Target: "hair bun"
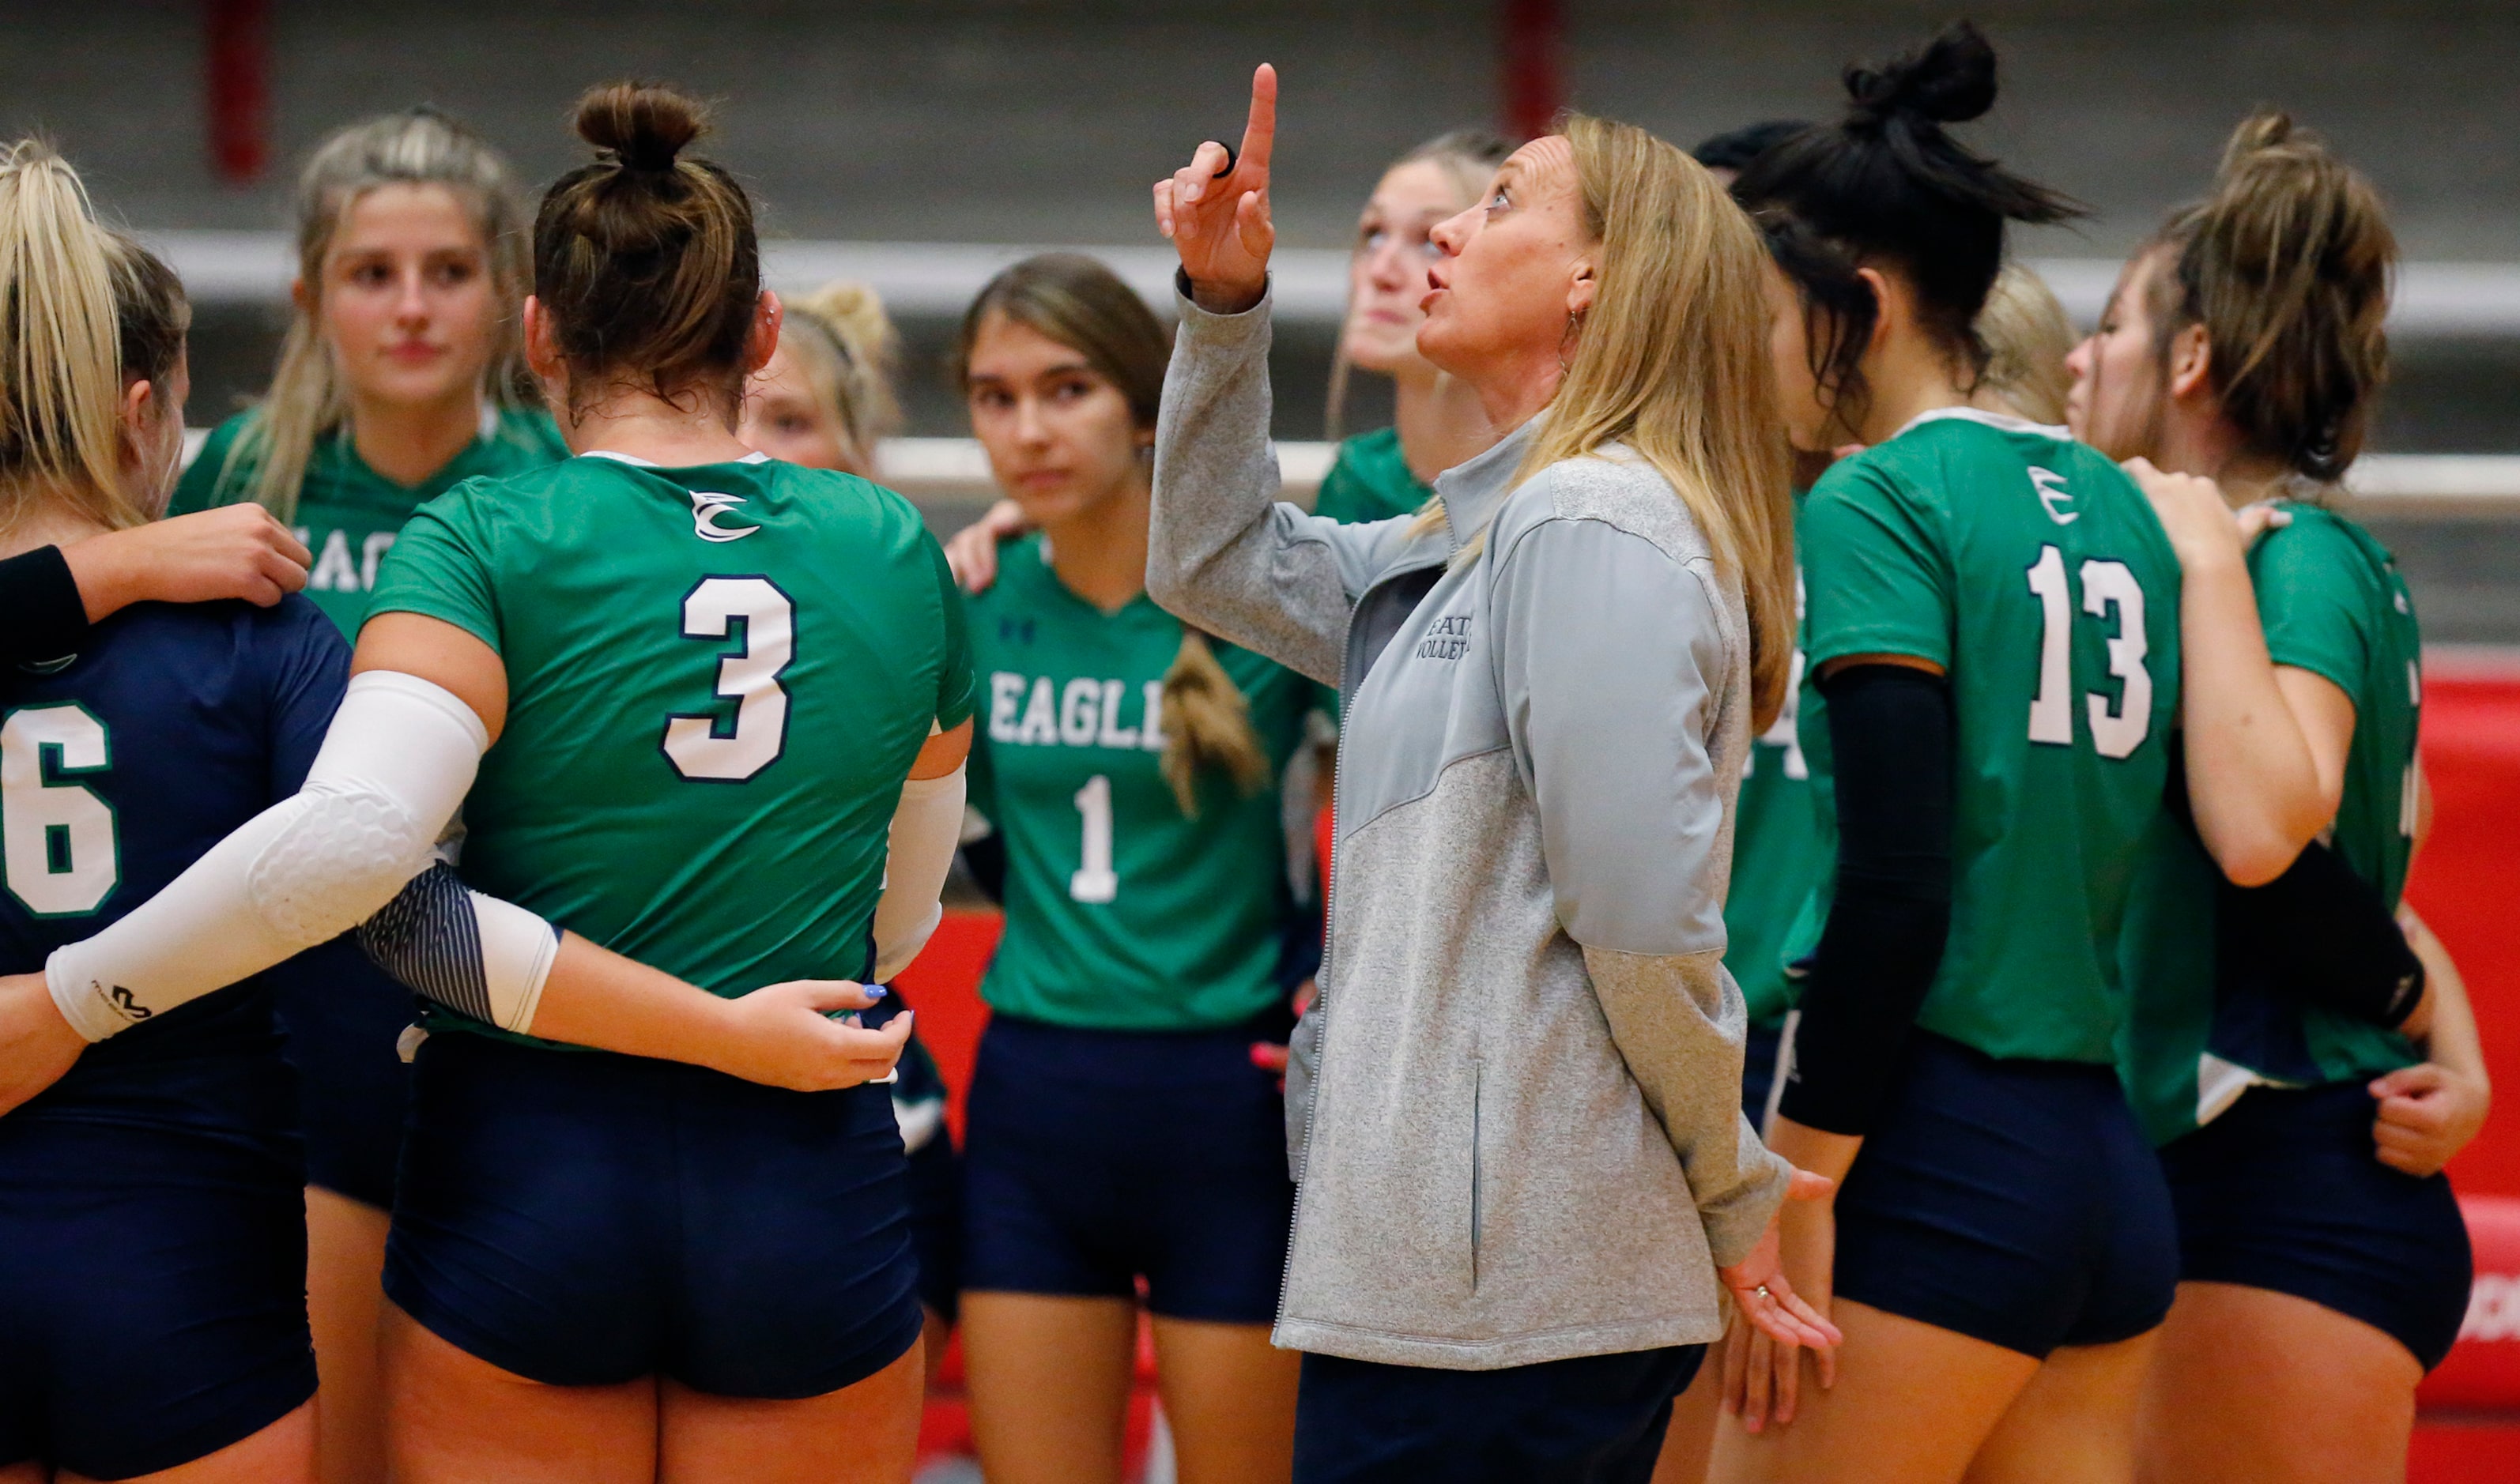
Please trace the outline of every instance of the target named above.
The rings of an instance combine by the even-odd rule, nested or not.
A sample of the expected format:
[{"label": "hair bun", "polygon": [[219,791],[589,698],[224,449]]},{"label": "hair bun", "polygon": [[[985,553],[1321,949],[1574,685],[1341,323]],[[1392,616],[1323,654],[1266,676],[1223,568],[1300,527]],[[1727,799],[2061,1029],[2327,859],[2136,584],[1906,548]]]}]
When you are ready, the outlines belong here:
[{"label": "hair bun", "polygon": [[599,150],[608,152],[620,165],[631,170],[667,171],[673,168],[680,152],[708,129],[708,110],[700,101],[670,87],[652,83],[620,82],[591,90],[579,101],[572,123],[579,136]]},{"label": "hair bun", "polygon": [[1920,117],[1942,124],[1978,118],[1991,108],[1997,95],[1995,49],[1970,22],[1960,20],[1946,28],[1921,50],[1876,67],[1849,67],[1843,78],[1853,106],[1851,122],[1880,124],[1902,115]]}]

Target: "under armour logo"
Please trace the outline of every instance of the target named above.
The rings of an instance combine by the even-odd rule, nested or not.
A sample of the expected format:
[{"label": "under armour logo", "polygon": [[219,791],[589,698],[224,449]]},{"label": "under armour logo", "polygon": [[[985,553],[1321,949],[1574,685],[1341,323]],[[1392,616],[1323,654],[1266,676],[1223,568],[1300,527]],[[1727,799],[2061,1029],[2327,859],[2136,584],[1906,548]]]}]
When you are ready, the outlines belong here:
[{"label": "under armour logo", "polygon": [[703,540],[721,543],[736,540],[753,533],[760,527],[752,526],[730,528],[714,523],[720,515],[743,504],[743,497],[718,492],[689,491],[693,503],[695,531]]},{"label": "under armour logo", "polygon": [[2070,506],[2074,498],[2066,488],[2062,476],[2045,468],[2031,466],[2028,472],[2036,493],[2049,518],[2060,525],[2073,523],[2080,517],[2077,511],[2059,509],[2060,504]]}]

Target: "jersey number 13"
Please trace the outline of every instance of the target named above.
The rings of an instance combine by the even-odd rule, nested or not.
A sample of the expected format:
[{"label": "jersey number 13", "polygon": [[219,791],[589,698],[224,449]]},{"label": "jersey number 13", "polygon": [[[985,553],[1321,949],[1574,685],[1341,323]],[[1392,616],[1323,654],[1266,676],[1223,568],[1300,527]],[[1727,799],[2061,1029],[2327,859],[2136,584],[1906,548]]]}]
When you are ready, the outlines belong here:
[{"label": "jersey number 13", "polygon": [[[2120,684],[2116,698],[2094,690],[2084,697],[2092,746],[2100,755],[2118,760],[2130,756],[2148,735],[2153,686],[2144,662],[2148,654],[2143,592],[2132,570],[2121,562],[2092,558],[2080,564],[2083,612],[2112,623],[2106,642],[2108,675]],[[2065,562],[2059,547],[2045,544],[2027,571],[2027,586],[2041,607],[2043,627],[2038,690],[2029,706],[2028,737],[2033,742],[2070,746],[2074,741],[2070,670],[2072,607]]]}]

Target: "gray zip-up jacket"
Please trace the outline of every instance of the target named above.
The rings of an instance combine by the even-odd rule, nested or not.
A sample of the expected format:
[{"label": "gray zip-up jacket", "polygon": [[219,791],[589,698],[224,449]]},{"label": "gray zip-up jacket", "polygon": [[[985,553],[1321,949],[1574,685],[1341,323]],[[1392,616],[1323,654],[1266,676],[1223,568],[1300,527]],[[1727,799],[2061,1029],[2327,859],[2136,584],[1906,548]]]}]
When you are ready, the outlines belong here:
[{"label": "gray zip-up jacket", "polygon": [[[1739,1112],[1745,1004],[1721,963],[1734,796],[1750,735],[1749,651],[1742,603],[1666,480],[1619,448],[1512,480],[1531,428],[1437,479],[1447,521],[1421,533],[1410,517],[1346,527],[1282,504],[1270,424],[1268,303],[1237,316],[1208,315],[1185,298],[1156,435],[1148,591],[1185,619],[1342,689],[1332,903],[1321,999],[1299,1027],[1288,1084],[1289,1153],[1300,1190],[1277,1344],[1395,1365],[1479,1371],[1715,1339],[1722,1324],[1716,1265],[1744,1258],[1783,1195],[1789,1173]],[[1454,560],[1482,526],[1487,540],[1474,560]]]}]

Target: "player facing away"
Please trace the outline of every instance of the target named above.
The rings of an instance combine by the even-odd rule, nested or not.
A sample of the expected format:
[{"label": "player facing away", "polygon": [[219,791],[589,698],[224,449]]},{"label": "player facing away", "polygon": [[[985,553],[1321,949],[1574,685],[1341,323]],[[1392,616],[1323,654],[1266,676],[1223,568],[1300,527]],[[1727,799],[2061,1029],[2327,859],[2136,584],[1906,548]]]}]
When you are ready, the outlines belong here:
[{"label": "player facing away", "polygon": [[[337,132],[310,156],[297,182],[294,313],[269,391],[258,405],[219,425],[175,490],[175,514],[254,502],[295,527],[313,555],[308,596],[347,635],[356,637],[382,561],[414,510],[469,477],[514,473],[568,456],[524,373],[517,325],[526,287],[526,213],[507,164],[478,135],[426,107],[366,121]],[[320,1454],[325,1484],[371,1484],[383,1478],[382,1416],[375,1367],[383,1254],[410,1078],[397,1042],[413,1018],[412,999],[345,940],[314,950],[327,970],[288,981],[280,1009],[298,1081],[308,1160],[309,1303],[324,1389]]]},{"label": "player facing away", "polygon": [[[2131,909],[2126,967],[2136,997],[2126,1080],[2169,1172],[2182,1252],[2182,1282],[2151,1375],[2142,1427],[2146,1470],[2182,1481],[2393,1477],[2404,1467],[2417,1381],[2448,1353],[2466,1312],[2471,1266],[2464,1226],[2441,1167],[2482,1123],[2491,1093],[2455,970],[2411,975],[2391,922],[2429,810],[2415,745],[2421,702],[2420,631],[2410,595],[2390,555],[2357,523],[2319,504],[2358,454],[2386,367],[2385,319],[2395,244],[2370,185],[2283,115],[2263,112],[2240,125],[2208,199],[2176,214],[2126,267],[2097,332],[2074,356],[2076,429],[2106,452],[2203,478],[2163,480],[2158,505],[2185,570],[2190,781],[2238,783],[2164,828]],[[2304,998],[2313,979],[2295,947],[2356,919],[2373,922],[2382,941],[2367,972],[2360,999]],[[2283,522],[2247,547],[2228,508],[2272,499]],[[2323,878],[2363,899],[2302,908]],[[2207,707],[2251,713],[2248,732],[2212,726]]]},{"label": "player facing away", "polygon": [[1750,1420],[1791,1405],[1791,1425],[1720,1436],[1716,1478],[1824,1480],[2032,1479],[2057,1468],[2130,1469],[2134,1387],[2176,1279],[2168,1192],[2113,1070],[2122,998],[2114,951],[2130,877],[2163,796],[2179,691],[2179,565],[2140,490],[2117,468],[2063,433],[1992,409],[1974,322],[1999,272],[2006,220],[2054,221],[2069,209],[2056,196],[1967,151],[1944,131],[1993,104],[1996,55],[1965,22],[1889,66],[1849,69],[1849,113],[1752,161],[1733,189],[1769,241],[1776,369],[1796,446],[1870,445],[1819,478],[1800,521],[1808,605],[1802,747],[1831,805],[1837,869],[1770,1143],[1796,1164],[1843,1179],[1832,1200],[1786,1208],[1784,1263],[1796,1289],[1826,1293],[1846,1336],[1830,1390],[1813,1384],[1797,1355],[1751,1336],[1732,1346],[1733,1389]]},{"label": "player facing away", "polygon": [[966,1155],[965,1343],[980,1460],[993,1480],[1117,1482],[1143,1280],[1162,1396],[1184,1479],[1282,1482],[1290,1467],[1297,1357],[1269,1346],[1292,1204],[1278,1075],[1253,1061],[1254,1043],[1283,1045],[1319,919],[1292,900],[1278,784],[1317,700],[1315,684],[1267,658],[1193,631],[1145,594],[1151,446],[1169,348],[1165,330],[1132,290],[1093,258],[1052,253],[1015,264],[986,286],[967,313],[955,364],[993,473],[1040,532],[1001,547],[995,584],[969,601],[973,652],[987,717],[974,745],[971,801],[993,830],[970,853],[1005,901],[1007,929],[981,988],[994,1012],[974,1069]]},{"label": "player facing away", "polygon": [[[680,157],[703,117],[682,94],[621,83],[587,96],[577,124],[602,154],[553,186],[539,215],[527,352],[580,457],[534,474],[467,483],[409,525],[382,575],[350,687],[302,792],[225,840],[142,911],[47,961],[52,999],[80,1027],[179,1002],[224,971],[359,923],[369,952],[450,1006],[416,1058],[414,1122],[387,1262],[389,1447],[397,1475],[413,1478],[898,1478],[916,1440],[919,1314],[901,1194],[902,1146],[881,1087],[909,1027],[837,1025],[819,1012],[876,1004],[855,982],[749,986],[789,967],[871,980],[898,967],[931,928],[959,815],[969,679],[949,574],[908,504],[851,477],[769,463],[733,437],[742,380],[774,350],[779,305],[761,288],[748,201],[720,167]],[[462,801],[464,876],[428,859]],[[633,1054],[601,1057],[506,1031]],[[649,957],[649,968],[597,946],[597,937]]]}]

